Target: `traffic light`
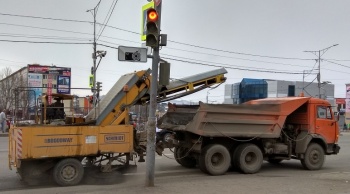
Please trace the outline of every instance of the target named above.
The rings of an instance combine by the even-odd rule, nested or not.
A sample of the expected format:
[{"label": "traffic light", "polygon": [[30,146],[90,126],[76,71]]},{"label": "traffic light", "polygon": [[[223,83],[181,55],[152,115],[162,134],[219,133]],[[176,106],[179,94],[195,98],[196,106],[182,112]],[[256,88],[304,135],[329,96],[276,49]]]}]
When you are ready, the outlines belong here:
[{"label": "traffic light", "polygon": [[102,82],[98,82],[96,83],[97,85],[97,92],[102,91],[101,87],[102,89]]},{"label": "traffic light", "polygon": [[89,77],[89,87],[92,88],[93,88],[94,82],[94,76],[91,74]]},{"label": "traffic light", "polygon": [[159,44],[159,37],[160,33],[159,26],[159,17],[158,13],[155,9],[151,8],[147,10],[147,18],[146,29],[147,27],[146,36],[146,46],[149,46],[153,48],[158,46]]}]

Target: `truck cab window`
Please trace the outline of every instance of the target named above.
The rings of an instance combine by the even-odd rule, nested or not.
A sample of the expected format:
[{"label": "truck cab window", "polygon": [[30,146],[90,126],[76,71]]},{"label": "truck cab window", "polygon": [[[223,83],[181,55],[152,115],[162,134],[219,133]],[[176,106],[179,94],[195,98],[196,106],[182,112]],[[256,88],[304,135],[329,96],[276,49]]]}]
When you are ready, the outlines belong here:
[{"label": "truck cab window", "polygon": [[324,119],[332,119],[331,111],[329,107],[319,106],[317,109],[317,118]]}]

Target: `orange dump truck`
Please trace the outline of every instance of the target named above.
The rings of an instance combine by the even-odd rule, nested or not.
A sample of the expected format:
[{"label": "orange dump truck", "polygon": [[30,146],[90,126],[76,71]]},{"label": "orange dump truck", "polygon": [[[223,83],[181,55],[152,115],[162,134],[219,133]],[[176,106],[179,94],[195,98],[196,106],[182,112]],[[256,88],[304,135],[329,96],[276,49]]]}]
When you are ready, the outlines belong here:
[{"label": "orange dump truck", "polygon": [[307,97],[287,97],[285,98],[270,98],[255,100],[239,105],[217,104],[207,104],[201,103],[197,106],[189,105],[169,105],[167,113],[158,121],[158,127],[167,130],[173,134],[166,139],[165,147],[175,147],[174,155],[178,163],[189,168],[199,166],[200,170],[211,175],[220,175],[225,173],[231,166],[246,174],[255,173],[259,171],[264,160],[273,163],[278,163],[284,160],[296,159],[300,160],[303,167],[309,170],[318,170],[324,165],[325,155],[337,154],[340,149],[337,143],[339,134],[337,120],[332,112],[331,105],[325,100]]}]

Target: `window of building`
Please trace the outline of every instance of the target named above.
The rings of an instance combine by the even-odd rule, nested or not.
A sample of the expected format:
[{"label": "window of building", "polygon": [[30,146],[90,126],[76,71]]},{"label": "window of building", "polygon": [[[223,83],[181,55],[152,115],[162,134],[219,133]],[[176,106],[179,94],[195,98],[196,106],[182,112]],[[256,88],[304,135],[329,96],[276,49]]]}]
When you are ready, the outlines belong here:
[{"label": "window of building", "polygon": [[57,87],[57,85],[56,84],[52,84],[52,86],[55,90]]},{"label": "window of building", "polygon": [[288,88],[288,96],[295,96],[295,85],[289,85]]},{"label": "window of building", "polygon": [[43,75],[43,79],[47,79],[47,75]]},{"label": "window of building", "polygon": [[43,84],[43,87],[46,88],[47,88],[47,84]]}]

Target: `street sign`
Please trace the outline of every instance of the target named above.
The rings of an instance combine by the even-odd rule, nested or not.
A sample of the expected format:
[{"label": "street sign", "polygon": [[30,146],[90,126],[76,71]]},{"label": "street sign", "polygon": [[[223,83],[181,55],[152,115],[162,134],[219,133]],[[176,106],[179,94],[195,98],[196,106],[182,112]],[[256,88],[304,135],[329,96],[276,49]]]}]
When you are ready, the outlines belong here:
[{"label": "street sign", "polygon": [[147,48],[135,47],[131,47],[119,46],[118,49],[118,60],[120,61],[137,62],[147,62]]}]

